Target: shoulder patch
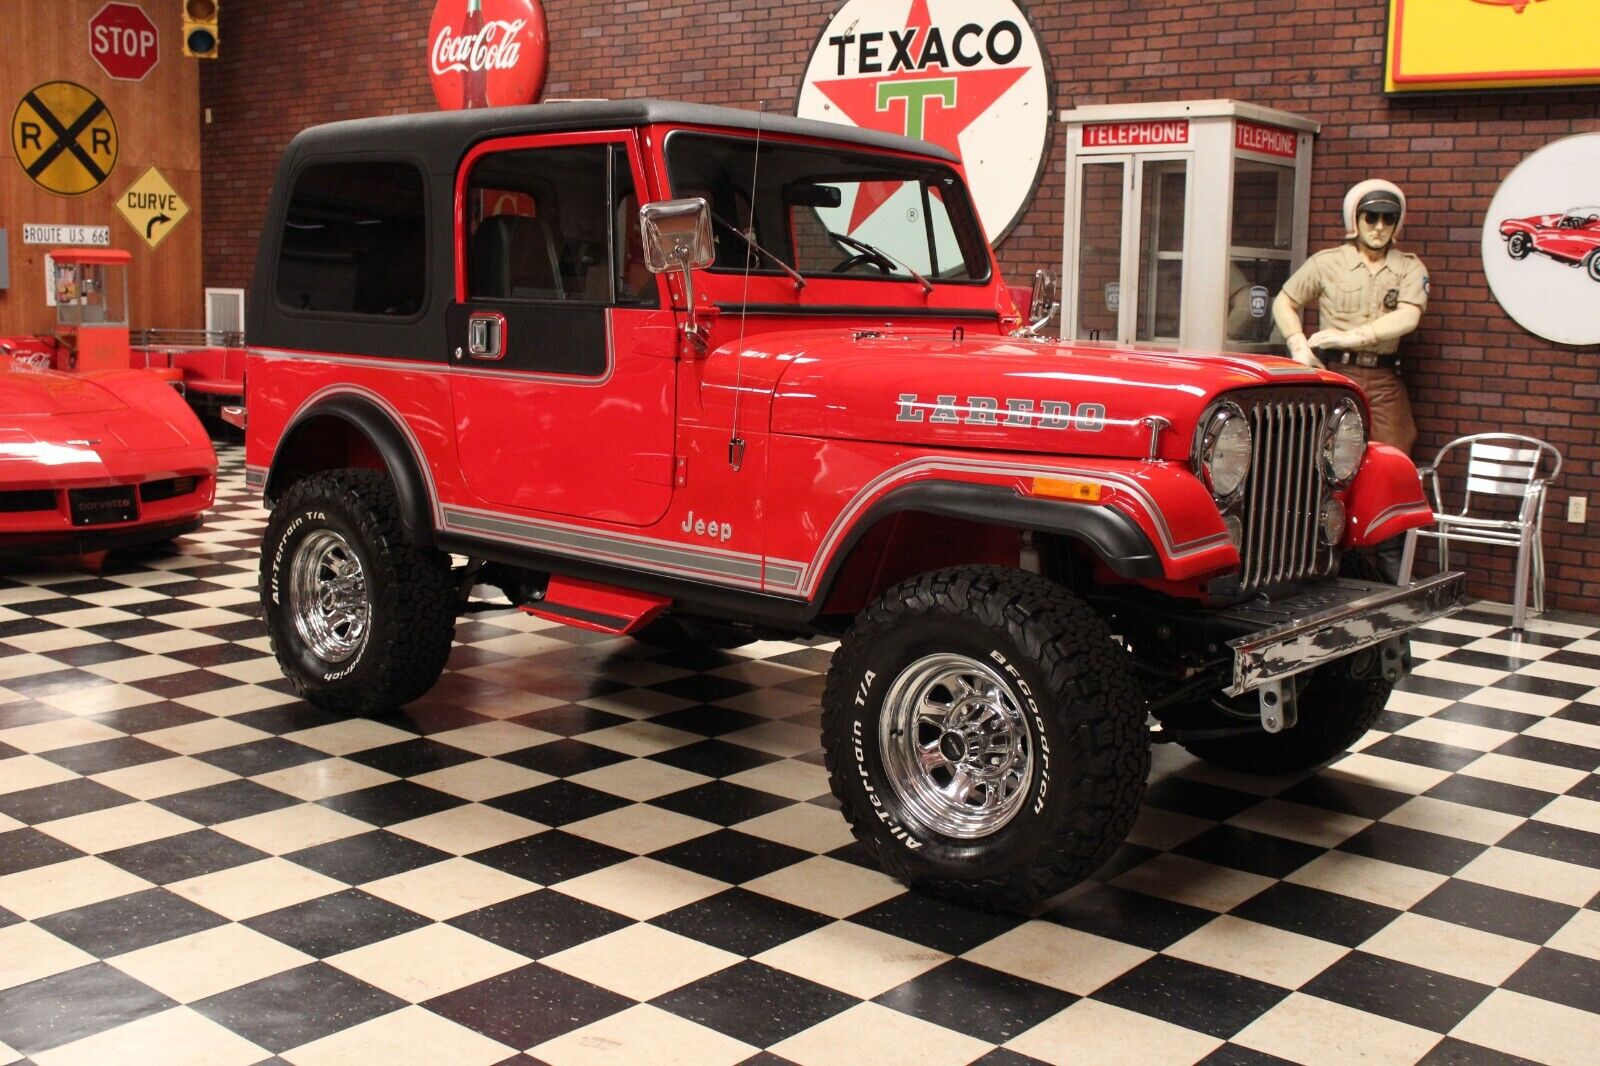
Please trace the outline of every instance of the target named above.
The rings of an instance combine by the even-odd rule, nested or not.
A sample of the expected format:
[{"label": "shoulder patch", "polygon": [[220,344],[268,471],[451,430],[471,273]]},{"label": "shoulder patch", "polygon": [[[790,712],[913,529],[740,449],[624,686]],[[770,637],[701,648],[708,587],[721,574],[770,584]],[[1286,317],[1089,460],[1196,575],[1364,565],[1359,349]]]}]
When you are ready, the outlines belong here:
[{"label": "shoulder patch", "polygon": [[1421,282],[1423,291],[1425,296],[1430,294],[1431,291],[1430,286],[1430,280],[1428,276],[1424,275]]}]

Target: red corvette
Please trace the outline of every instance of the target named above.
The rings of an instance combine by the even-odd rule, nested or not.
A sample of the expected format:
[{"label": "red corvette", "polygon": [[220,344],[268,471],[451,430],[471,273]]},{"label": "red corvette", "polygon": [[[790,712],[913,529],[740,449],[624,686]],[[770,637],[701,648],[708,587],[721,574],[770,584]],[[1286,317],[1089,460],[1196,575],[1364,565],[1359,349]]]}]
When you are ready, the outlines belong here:
[{"label": "red corvette", "polygon": [[217,465],[214,450],[201,424],[180,395],[158,377],[141,370],[70,375],[39,367],[23,352],[14,356],[0,345],[0,557],[83,553],[164,541],[196,529],[213,500]]},{"label": "red corvette", "polygon": [[1500,224],[1500,235],[1507,240],[1507,253],[1515,260],[1522,260],[1532,252],[1538,252],[1565,264],[1584,268],[1591,279],[1600,282],[1600,206],[1580,206],[1560,213],[1505,220]]}]

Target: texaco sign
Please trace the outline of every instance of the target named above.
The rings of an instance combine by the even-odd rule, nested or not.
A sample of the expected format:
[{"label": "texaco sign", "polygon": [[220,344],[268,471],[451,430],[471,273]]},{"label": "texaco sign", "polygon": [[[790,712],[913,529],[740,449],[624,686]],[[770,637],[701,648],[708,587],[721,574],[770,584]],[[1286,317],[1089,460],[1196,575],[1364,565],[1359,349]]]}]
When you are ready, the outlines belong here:
[{"label": "texaco sign", "polygon": [[[1015,224],[1032,196],[1042,171],[1050,122],[1049,77],[1042,48],[1021,7],[1010,0],[847,0],[821,31],[807,68],[796,110],[798,115],[924,139],[959,153],[966,168],[976,206],[988,235],[996,242]],[[866,222],[859,204],[852,222]]]}]

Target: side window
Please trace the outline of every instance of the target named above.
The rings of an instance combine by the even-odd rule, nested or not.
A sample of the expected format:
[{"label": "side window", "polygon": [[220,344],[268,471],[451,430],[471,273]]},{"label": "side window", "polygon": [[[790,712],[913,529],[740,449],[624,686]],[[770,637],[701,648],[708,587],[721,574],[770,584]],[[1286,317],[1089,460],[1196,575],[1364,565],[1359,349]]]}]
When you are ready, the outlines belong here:
[{"label": "side window", "polygon": [[422,311],[426,289],[425,196],[421,172],[409,162],[354,161],[312,165],[301,172],[294,183],[279,250],[276,278],[277,299],[283,307],[300,311],[407,317]]},{"label": "side window", "polygon": [[616,146],[598,144],[561,147],[515,149],[488,155],[474,165],[467,184],[468,294],[474,300],[623,304],[654,303],[656,290],[653,277],[644,270],[637,220],[639,203],[625,151]]}]

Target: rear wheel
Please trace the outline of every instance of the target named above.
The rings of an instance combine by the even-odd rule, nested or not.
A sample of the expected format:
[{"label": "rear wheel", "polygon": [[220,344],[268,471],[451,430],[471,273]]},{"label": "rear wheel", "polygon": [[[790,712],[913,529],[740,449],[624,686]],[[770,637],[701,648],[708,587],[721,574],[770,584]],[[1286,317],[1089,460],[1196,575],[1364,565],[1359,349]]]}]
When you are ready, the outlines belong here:
[{"label": "rear wheel", "polygon": [[1590,279],[1600,283],[1600,249],[1589,255],[1585,263],[1585,269],[1587,274]]},{"label": "rear wheel", "polygon": [[405,540],[392,483],[378,471],[352,469],[313,475],[291,485],[275,506],[263,539],[261,598],[268,631],[278,663],[304,700],[340,713],[375,714],[391,711],[428,691],[442,672],[453,635],[456,603],[446,554],[414,545]]},{"label": "rear wheel", "polygon": [[889,872],[915,888],[972,904],[1010,908],[1051,895],[1089,876],[1121,845],[1138,811],[1149,766],[1148,738],[1141,705],[1124,652],[1092,609],[1043,577],[995,567],[968,567],[926,574],[891,589],[858,616],[833,659],[823,698],[824,750],[833,789],[855,834]]},{"label": "rear wheel", "polygon": [[1524,232],[1515,232],[1508,237],[1506,246],[1508,254],[1515,260],[1525,259],[1531,251],[1531,240],[1528,234]]}]

